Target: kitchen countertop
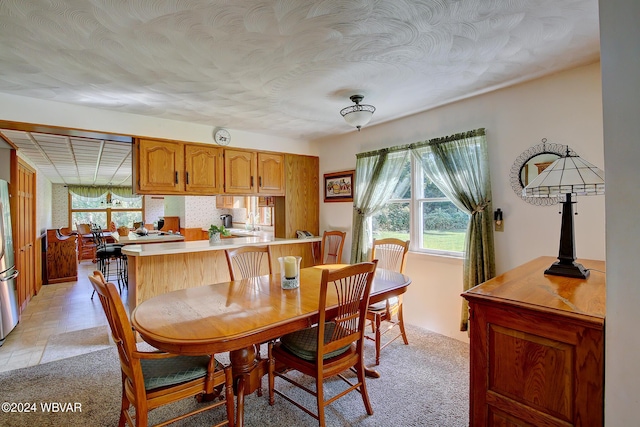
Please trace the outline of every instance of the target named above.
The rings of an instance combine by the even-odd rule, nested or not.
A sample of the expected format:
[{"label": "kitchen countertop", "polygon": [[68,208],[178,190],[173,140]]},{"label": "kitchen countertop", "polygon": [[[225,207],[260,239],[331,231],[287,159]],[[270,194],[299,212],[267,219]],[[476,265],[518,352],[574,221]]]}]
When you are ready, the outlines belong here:
[{"label": "kitchen countertop", "polygon": [[231,249],[251,245],[274,245],[293,244],[315,242],[321,242],[322,238],[319,236],[307,239],[285,238],[276,238],[269,236],[252,236],[248,237],[241,237],[221,239],[220,242],[211,243],[207,240],[190,241],[184,242],[161,243],[150,245],[130,245],[122,248],[122,253],[128,256],[137,256],[142,257],[149,256],[179,254]]},{"label": "kitchen countertop", "polygon": [[121,236],[116,232],[112,232],[112,236],[117,243],[128,245],[147,243],[162,243],[184,241],[184,236],[180,235],[172,234],[161,234],[158,232],[150,231],[148,235],[140,236],[133,232],[129,232],[128,236]]},{"label": "kitchen countertop", "polygon": [[[273,237],[273,230],[263,230],[259,229],[255,230],[251,230],[243,228],[227,228],[226,230],[230,233],[231,237]],[[205,232],[208,232],[208,228],[201,229]],[[223,238],[228,238],[230,237],[220,236]]]}]

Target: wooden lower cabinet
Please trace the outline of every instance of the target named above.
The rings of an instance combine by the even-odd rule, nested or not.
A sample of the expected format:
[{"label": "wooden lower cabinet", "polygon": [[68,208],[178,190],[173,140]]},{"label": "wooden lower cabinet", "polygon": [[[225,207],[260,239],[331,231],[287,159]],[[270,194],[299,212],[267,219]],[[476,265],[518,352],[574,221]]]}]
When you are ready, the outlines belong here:
[{"label": "wooden lower cabinet", "polygon": [[[604,346],[605,282],[604,273],[593,271],[586,280],[546,275],[543,271],[556,260],[551,257],[541,257],[471,289],[462,295],[469,302],[470,316],[470,426],[528,427],[551,426],[602,426],[604,422]],[[585,268],[605,271],[604,262],[583,260]]]},{"label": "wooden lower cabinet", "polygon": [[48,229],[45,235],[46,253],[44,268],[44,280],[46,284],[50,284],[73,281],[76,281],[78,272],[76,254],[76,235],[63,236],[56,229]]}]

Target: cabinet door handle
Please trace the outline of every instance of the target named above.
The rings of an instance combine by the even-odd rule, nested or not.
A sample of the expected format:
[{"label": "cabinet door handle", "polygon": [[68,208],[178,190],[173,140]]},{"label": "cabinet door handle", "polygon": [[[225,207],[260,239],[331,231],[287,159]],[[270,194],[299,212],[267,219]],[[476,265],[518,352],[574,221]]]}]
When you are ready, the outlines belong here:
[{"label": "cabinet door handle", "polygon": [[253,188],[254,184],[254,178],[252,175],[250,178],[250,188]]},{"label": "cabinet door handle", "polygon": [[186,175],[186,183],[188,186],[189,182],[189,174],[187,170]]},{"label": "cabinet door handle", "polygon": [[262,188],[262,178],[263,177],[259,176],[259,187]]},{"label": "cabinet door handle", "polygon": [[178,178],[179,180],[178,176],[178,172],[176,170],[175,175],[175,184],[178,184],[179,183]]}]

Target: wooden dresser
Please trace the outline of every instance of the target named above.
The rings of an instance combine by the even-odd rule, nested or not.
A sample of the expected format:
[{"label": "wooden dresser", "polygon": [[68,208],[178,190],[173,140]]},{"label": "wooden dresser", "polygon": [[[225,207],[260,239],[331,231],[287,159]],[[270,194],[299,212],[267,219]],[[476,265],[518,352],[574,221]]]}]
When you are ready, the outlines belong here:
[{"label": "wooden dresser", "polygon": [[605,261],[579,260],[585,268],[594,270],[586,280],[547,275],[542,272],[557,259],[551,257],[540,257],[473,288],[461,295],[468,300],[470,309],[470,426],[532,427],[537,426],[602,426],[604,422],[604,349],[605,288]]}]

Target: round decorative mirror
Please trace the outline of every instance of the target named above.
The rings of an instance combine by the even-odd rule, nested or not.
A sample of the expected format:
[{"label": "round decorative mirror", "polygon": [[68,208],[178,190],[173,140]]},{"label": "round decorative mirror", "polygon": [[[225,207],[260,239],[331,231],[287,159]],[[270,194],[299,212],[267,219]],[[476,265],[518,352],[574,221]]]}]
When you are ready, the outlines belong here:
[{"label": "round decorative mirror", "polygon": [[[549,165],[559,158],[567,155],[567,146],[553,143],[548,143],[546,138],[543,138],[541,143],[530,148],[518,156],[511,168],[510,175],[511,186],[516,194],[525,201],[531,204],[544,206],[553,205],[558,203],[558,198],[552,197],[533,197],[523,196],[522,191],[533,179]],[[574,151],[569,148],[569,154],[576,155]]]}]

